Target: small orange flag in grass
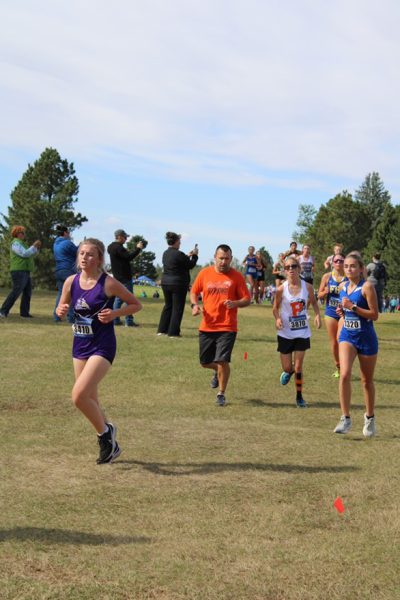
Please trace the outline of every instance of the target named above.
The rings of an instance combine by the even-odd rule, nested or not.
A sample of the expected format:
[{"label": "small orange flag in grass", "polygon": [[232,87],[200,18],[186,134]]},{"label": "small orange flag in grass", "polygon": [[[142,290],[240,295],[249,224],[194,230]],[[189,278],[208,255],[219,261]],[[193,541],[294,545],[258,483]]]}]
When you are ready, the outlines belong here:
[{"label": "small orange flag in grass", "polygon": [[334,502],[333,505],[339,513],[343,513],[345,510],[345,508],[342,500],[341,497],[337,497]]},{"label": "small orange flag in grass", "polygon": [[248,351],[244,352],[244,360],[247,360],[248,358],[248,353],[247,352]]}]

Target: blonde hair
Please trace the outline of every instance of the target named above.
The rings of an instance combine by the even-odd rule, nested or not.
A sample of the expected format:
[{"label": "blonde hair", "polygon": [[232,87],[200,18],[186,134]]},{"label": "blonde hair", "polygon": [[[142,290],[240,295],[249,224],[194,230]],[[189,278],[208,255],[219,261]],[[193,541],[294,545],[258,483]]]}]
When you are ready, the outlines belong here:
[{"label": "blonde hair", "polygon": [[101,272],[105,272],[104,265],[105,247],[102,241],[95,238],[85,238],[79,245],[77,252],[77,256],[76,263],[77,268],[79,271],[79,253],[82,246],[86,245],[90,245],[94,246],[97,250],[100,262],[99,269]]},{"label": "blonde hair", "polygon": [[345,260],[349,258],[351,258],[357,260],[358,263],[360,268],[363,269],[364,267],[364,263],[362,259],[361,254],[357,251],[352,251],[352,252],[346,255]]}]

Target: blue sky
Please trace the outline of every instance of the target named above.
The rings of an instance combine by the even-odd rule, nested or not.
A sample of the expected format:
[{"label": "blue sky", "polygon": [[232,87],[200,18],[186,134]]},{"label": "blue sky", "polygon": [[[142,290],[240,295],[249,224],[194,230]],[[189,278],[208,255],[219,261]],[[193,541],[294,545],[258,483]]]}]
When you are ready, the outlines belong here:
[{"label": "blue sky", "polygon": [[28,165],[49,145],[74,164],[81,187],[76,208],[90,219],[74,236],[77,242],[86,234],[110,242],[117,227],[146,236],[159,261],[164,247],[164,231],[173,230],[183,234],[182,249],[189,251],[198,242],[201,262],[209,261],[218,242],[230,243],[238,259],[244,257],[248,245],[266,246],[274,258],[287,247],[296,225],[299,204],[314,204],[317,208],[343,189],[354,192],[369,172],[378,171],[396,205],[400,197],[400,82],[398,77],[400,4],[393,0],[339,0],[329,4],[306,0],[269,1],[255,0],[121,0],[117,4],[98,0],[61,2],[52,0],[22,0],[0,4],[0,104],[2,119],[0,130],[0,213],[7,210],[9,195]]}]

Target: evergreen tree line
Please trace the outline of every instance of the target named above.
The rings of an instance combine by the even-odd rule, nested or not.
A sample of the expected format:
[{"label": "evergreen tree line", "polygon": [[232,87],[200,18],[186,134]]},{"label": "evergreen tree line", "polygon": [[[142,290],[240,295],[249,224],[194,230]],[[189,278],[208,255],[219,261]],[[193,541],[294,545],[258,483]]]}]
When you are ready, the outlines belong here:
[{"label": "evergreen tree line", "polygon": [[[317,210],[313,205],[300,204],[296,230],[292,236],[300,243],[309,243],[316,259],[317,279],[323,274],[323,261],[331,253],[335,241],[343,244],[345,253],[359,249],[367,263],[375,252],[380,252],[388,273],[387,293],[398,294],[400,290],[400,276],[397,264],[397,250],[400,246],[400,205],[393,206],[389,192],[385,188],[378,173],[374,172],[367,175],[363,183],[353,196],[347,191],[338,194]],[[10,230],[13,225],[20,224],[26,227],[28,244],[39,238],[42,242],[42,248],[35,260],[35,284],[39,287],[51,289],[55,286],[53,248],[57,224],[65,225],[72,232],[88,220],[79,212],[74,212],[74,206],[78,199],[79,185],[73,164],[62,158],[55,148],[46,148],[37,161],[27,169],[11,194],[11,204],[6,215],[1,215],[0,226],[0,286],[8,287],[10,283],[9,266]],[[154,267],[155,256],[153,252],[143,250],[133,262],[133,272],[155,279],[160,277],[161,266]],[[268,265],[266,276],[267,281],[272,281],[271,271],[272,259],[268,251],[263,247],[261,251]],[[148,244],[142,235],[134,235],[127,245],[132,249],[140,240]]]},{"label": "evergreen tree line", "polygon": [[294,239],[301,244],[308,243],[316,260],[316,278],[318,282],[324,271],[323,264],[327,256],[332,254],[333,244],[342,242],[344,255],[358,249],[367,265],[375,253],[380,253],[387,270],[388,279],[386,289],[387,294],[400,294],[400,270],[398,264],[398,249],[400,245],[400,205],[393,206],[390,195],[376,171],[367,175],[363,183],[354,193],[354,197],[346,190],[335,196],[317,210],[314,206],[304,204],[299,206],[298,228],[293,235]]}]

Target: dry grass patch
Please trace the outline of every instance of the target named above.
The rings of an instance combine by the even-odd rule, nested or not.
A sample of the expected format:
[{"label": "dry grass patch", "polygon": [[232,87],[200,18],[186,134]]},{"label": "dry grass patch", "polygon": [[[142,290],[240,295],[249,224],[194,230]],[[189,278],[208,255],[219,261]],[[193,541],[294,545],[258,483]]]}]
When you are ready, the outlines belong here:
[{"label": "dry grass patch", "polygon": [[[33,306],[36,321],[28,323],[12,316],[0,325],[3,343],[8,350],[1,366],[2,460],[0,543],[2,597],[8,600],[77,599],[244,600],[397,599],[400,586],[398,497],[400,460],[398,452],[399,376],[396,351],[399,339],[399,315],[383,315],[377,328],[382,341],[378,368],[377,439],[365,440],[361,436],[363,405],[358,376],[354,381],[353,431],[346,437],[331,434],[339,415],[337,389],[325,331],[315,332],[305,365],[305,396],[311,407],[303,412],[294,407],[294,386],[278,386],[280,370],[270,307],[253,306],[241,312],[241,331],[235,348],[227,408],[214,407],[215,392],[209,387],[210,373],[199,367],[195,320],[186,311],[181,340],[171,340],[155,336],[161,303],[148,300],[138,318],[140,329],[117,328],[119,356],[100,390],[107,413],[117,423],[123,454],[113,466],[96,467],[96,439],[88,424],[71,406],[69,396],[72,380],[70,327],[51,323],[53,296],[35,294]],[[339,516],[332,503],[340,494],[347,510]]]}]

